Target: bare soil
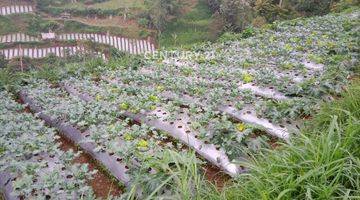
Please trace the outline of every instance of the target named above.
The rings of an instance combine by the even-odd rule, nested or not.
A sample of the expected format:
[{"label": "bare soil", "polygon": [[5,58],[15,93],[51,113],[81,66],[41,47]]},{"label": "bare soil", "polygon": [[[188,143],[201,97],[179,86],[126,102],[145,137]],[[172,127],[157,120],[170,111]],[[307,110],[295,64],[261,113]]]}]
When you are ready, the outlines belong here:
[{"label": "bare soil", "polygon": [[230,176],[222,172],[221,171],[220,169],[215,166],[208,164],[203,166],[203,169],[205,177],[209,182],[213,184],[220,190],[225,187],[231,178]]},{"label": "bare soil", "polygon": [[[89,170],[97,170],[97,172],[93,177],[93,179],[88,181],[90,186],[91,186],[97,198],[106,199],[110,195],[115,196],[119,196],[123,192],[117,184],[104,172],[103,172],[89,155],[82,153],[74,160],[74,163],[87,164],[88,164]],[[60,136],[60,137],[59,141],[61,145],[60,147],[63,151],[67,151],[71,149],[72,149],[76,152],[78,151],[76,146],[72,143],[66,139]]]}]

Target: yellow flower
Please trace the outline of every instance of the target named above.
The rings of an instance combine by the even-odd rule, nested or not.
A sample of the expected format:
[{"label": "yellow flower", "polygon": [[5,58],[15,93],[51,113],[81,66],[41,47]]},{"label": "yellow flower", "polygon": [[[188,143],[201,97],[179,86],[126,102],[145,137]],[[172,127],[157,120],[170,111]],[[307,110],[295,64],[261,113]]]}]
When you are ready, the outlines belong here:
[{"label": "yellow flower", "polygon": [[154,95],[150,95],[149,98],[150,101],[155,102],[159,101],[159,98],[158,97]]},{"label": "yellow flower", "polygon": [[244,73],[242,76],[242,78],[245,83],[249,83],[253,81],[253,77],[249,74],[248,73]]},{"label": "yellow flower", "polygon": [[306,41],[307,46],[308,45],[311,45],[313,42],[314,41],[310,38],[309,37]]},{"label": "yellow flower", "polygon": [[129,104],[127,103],[121,103],[120,106],[119,106],[121,110],[125,110],[129,109]]},{"label": "yellow flower", "polygon": [[156,106],[154,105],[152,105],[148,108],[151,110],[155,110],[156,108]]},{"label": "yellow flower", "polygon": [[110,91],[111,93],[115,93],[119,92],[119,89],[117,88],[111,88]]},{"label": "yellow flower", "polygon": [[163,58],[162,60],[161,58],[157,60],[157,63],[161,64],[163,62]]},{"label": "yellow flower", "polygon": [[277,39],[273,36],[272,35],[269,39],[269,40],[271,43],[275,41]]},{"label": "yellow flower", "polygon": [[219,73],[219,77],[220,76],[222,77],[226,75],[224,71],[222,69]]},{"label": "yellow flower", "polygon": [[248,68],[252,66],[252,64],[250,62],[246,61],[244,62],[242,63],[244,64],[242,64],[244,68]]},{"label": "yellow flower", "polygon": [[98,101],[102,100],[102,96],[100,95],[96,95],[96,101]]},{"label": "yellow flower", "polygon": [[136,114],[140,112],[140,109],[138,108],[133,108],[129,110],[131,113]]},{"label": "yellow flower", "polygon": [[160,85],[156,87],[156,90],[160,92],[164,91],[165,89],[165,87],[161,85]]},{"label": "yellow flower", "polygon": [[130,141],[134,139],[129,133],[125,133],[124,136],[124,138],[126,141]]},{"label": "yellow flower", "polygon": [[148,146],[148,142],[145,140],[144,139],[140,140],[137,144],[137,147],[140,148],[147,148]]},{"label": "yellow flower", "polygon": [[290,51],[294,50],[293,49],[291,45],[290,44],[286,44],[284,48],[286,49],[284,50]]},{"label": "yellow flower", "polygon": [[108,126],[108,130],[113,130],[115,128],[115,124],[112,124]]},{"label": "yellow flower", "polygon": [[245,129],[245,125],[243,123],[239,123],[236,125],[236,129],[241,132],[243,132]]},{"label": "yellow flower", "polygon": [[217,64],[217,60],[213,59],[211,59],[210,62],[210,64],[214,65]]}]

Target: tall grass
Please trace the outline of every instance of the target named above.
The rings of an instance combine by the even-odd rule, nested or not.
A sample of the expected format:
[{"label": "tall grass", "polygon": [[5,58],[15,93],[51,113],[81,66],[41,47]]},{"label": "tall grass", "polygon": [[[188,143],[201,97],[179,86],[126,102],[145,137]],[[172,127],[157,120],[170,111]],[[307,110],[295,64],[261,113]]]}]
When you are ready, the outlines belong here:
[{"label": "tall grass", "polygon": [[281,149],[269,150],[254,157],[253,162],[246,164],[252,173],[239,176],[233,186],[225,189],[221,194],[221,198],[232,199],[332,199],[336,198],[349,199],[356,199],[360,198],[360,124],[359,116],[360,104],[360,83],[355,83],[345,92],[340,100],[324,105],[321,110],[307,126],[301,135],[294,137],[292,143],[283,145]]},{"label": "tall grass", "polygon": [[142,196],[140,199],[144,199],[148,200],[153,199],[201,199],[206,191],[210,186],[205,180],[203,175],[200,172],[200,162],[193,151],[187,152],[178,152],[170,150],[165,150],[164,152],[150,160],[147,161],[157,173],[153,174],[143,173],[145,174],[136,175],[131,192],[124,195],[129,199],[135,199],[141,190]]}]

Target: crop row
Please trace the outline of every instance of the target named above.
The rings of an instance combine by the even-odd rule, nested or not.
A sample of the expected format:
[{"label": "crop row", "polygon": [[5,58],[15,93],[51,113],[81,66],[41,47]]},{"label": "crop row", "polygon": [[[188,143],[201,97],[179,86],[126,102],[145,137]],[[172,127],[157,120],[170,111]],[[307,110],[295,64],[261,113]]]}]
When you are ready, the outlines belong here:
[{"label": "crop row", "polygon": [[[179,152],[187,150],[182,144],[172,140],[162,132],[156,131],[151,127],[144,124],[133,123],[132,120],[122,117],[121,113],[116,111],[116,107],[108,102],[87,101],[78,97],[76,90],[67,86],[49,88],[47,82],[38,82],[24,88],[21,96],[25,96],[26,102],[32,101],[33,107],[38,107],[39,109],[31,109],[33,110],[61,122],[64,126],[70,126],[77,130],[71,135],[66,135],[92,156],[101,164],[120,182],[124,184],[128,187],[139,177],[164,176],[164,172],[160,171],[159,166],[154,165],[155,161],[163,157],[166,149],[178,149]],[[97,154],[108,157],[107,159],[97,158]],[[67,131],[53,123],[61,132]],[[151,185],[148,187],[156,187],[156,185]],[[83,145],[84,143],[92,146]],[[119,169],[123,170],[115,172]]]},{"label": "crop row", "polygon": [[25,107],[15,102],[9,93],[1,92],[0,97],[0,125],[1,129],[0,152],[0,167],[1,183],[0,187],[6,199],[32,199],[45,197],[51,198],[75,199],[92,197],[93,193],[91,188],[85,182],[94,174],[88,170],[87,165],[79,164],[73,164],[72,161],[76,155],[71,151],[64,152],[59,147],[59,143],[55,140],[58,138],[54,129],[46,127],[43,122],[35,118],[32,114],[24,112]]}]

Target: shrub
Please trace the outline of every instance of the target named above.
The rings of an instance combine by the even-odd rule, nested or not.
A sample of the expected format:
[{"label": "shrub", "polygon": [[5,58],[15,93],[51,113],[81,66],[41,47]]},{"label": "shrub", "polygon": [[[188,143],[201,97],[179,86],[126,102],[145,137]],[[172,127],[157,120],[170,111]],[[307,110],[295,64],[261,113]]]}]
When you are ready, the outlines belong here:
[{"label": "shrub", "polygon": [[139,36],[142,38],[146,38],[152,34],[146,30],[142,30],[139,32]]},{"label": "shrub", "polygon": [[149,20],[146,18],[142,18],[138,19],[138,24],[144,27],[147,27],[149,23]]},{"label": "shrub", "polygon": [[307,15],[322,15],[328,13],[330,10],[332,0],[291,0],[290,3],[294,9]]},{"label": "shrub", "polygon": [[360,2],[357,0],[340,0],[340,1],[333,4],[331,8],[331,10],[336,12],[340,12],[347,9],[352,7],[353,6],[359,6],[360,4]]},{"label": "shrub", "polygon": [[265,18],[261,16],[257,16],[252,22],[252,25],[255,27],[261,27],[267,23],[266,19]]},{"label": "shrub", "polygon": [[3,54],[0,54],[0,68],[6,68],[6,67],[8,63],[8,62]]}]

